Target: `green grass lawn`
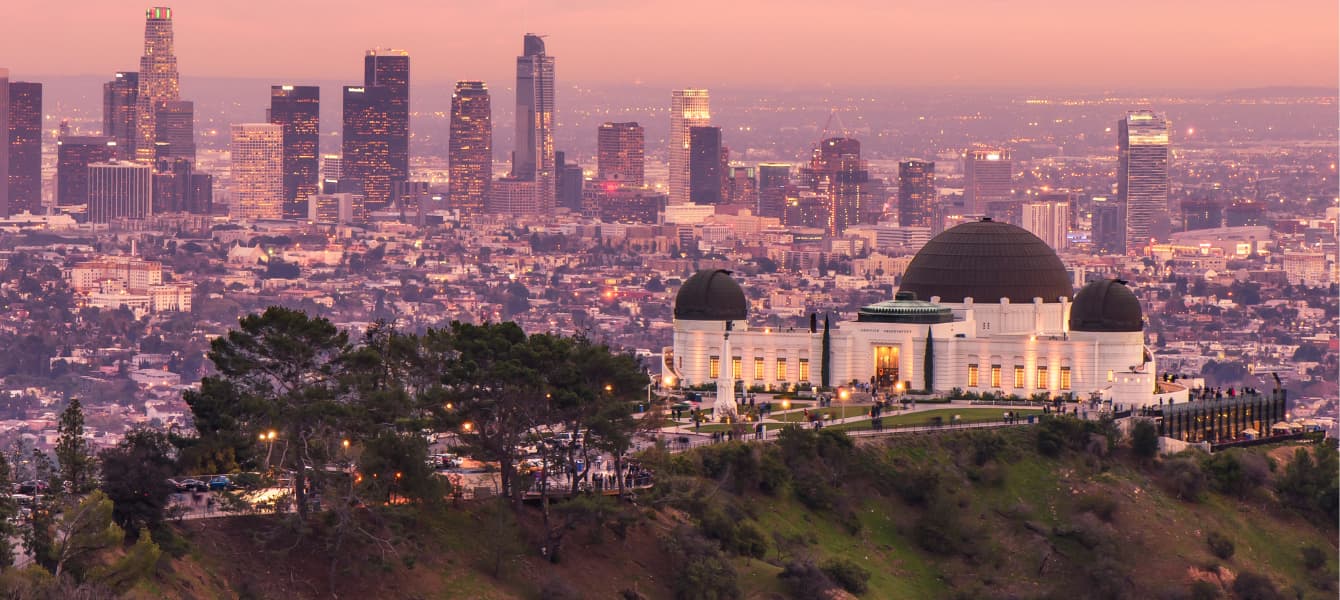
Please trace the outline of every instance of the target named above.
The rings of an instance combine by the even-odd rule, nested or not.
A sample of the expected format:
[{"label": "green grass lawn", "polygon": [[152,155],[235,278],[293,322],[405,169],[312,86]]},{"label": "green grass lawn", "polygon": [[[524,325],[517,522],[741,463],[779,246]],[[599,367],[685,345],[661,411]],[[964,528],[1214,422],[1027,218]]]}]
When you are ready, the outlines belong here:
[{"label": "green grass lawn", "polygon": [[[940,417],[945,425],[950,425],[953,415],[959,415],[959,424],[1001,421],[1005,409],[997,408],[956,408],[954,409],[940,409],[902,414],[886,414],[883,418],[883,427],[888,428],[906,426],[930,425],[935,417]],[[872,428],[870,419],[831,426],[838,430],[867,430]],[[1014,413],[1022,416],[1043,414],[1041,410],[1033,409],[1009,409]]]},{"label": "green grass lawn", "polygon": [[[808,412],[812,415],[818,413],[826,416],[830,414],[835,415],[834,418],[845,418],[867,414],[869,411],[869,406],[839,406],[816,409]],[[804,411],[798,411],[769,416],[775,420],[790,423],[803,421],[805,417]]]}]

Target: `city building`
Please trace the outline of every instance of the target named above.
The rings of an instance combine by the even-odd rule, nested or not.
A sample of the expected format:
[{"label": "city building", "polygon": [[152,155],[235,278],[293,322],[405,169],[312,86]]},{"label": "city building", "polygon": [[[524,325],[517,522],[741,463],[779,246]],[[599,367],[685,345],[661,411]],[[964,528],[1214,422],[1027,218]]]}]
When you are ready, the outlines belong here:
[{"label": "city building", "polygon": [[493,165],[491,99],[488,89],[483,81],[458,81],[452,96],[450,123],[448,207],[468,216],[482,213],[489,197],[493,175]]},{"label": "city building", "polygon": [[708,91],[703,89],[686,89],[672,91],[671,112],[669,164],[669,191],[670,205],[691,203],[689,165],[691,152],[690,141],[690,130],[694,127],[708,126],[710,122],[710,105]]},{"label": "city building", "polygon": [[712,126],[698,126],[690,128],[689,177],[689,199],[693,204],[714,205],[723,203],[722,190],[723,173],[722,168],[722,156],[723,150],[721,128]]},{"label": "city building", "polygon": [[1023,228],[1036,236],[1052,248],[1058,250],[1065,250],[1068,245],[1068,235],[1070,231],[1070,203],[1063,201],[1043,201],[1039,202],[1027,202],[1022,205],[1022,223]]},{"label": "city building", "polygon": [[136,110],[138,94],[138,72],[115,72],[114,78],[103,85],[103,136],[112,137],[117,143],[118,159],[134,160],[133,152],[136,135]]},{"label": "city building", "polygon": [[234,189],[230,214],[234,219],[265,220],[275,220],[283,218],[283,126],[267,123],[233,124],[231,130],[231,171]]},{"label": "city building", "polygon": [[643,128],[637,122],[608,122],[599,126],[597,144],[598,152],[597,181],[614,181],[622,185],[637,188],[645,186],[645,136]]},{"label": "city building", "polygon": [[194,102],[176,100],[160,102],[155,105],[156,114],[155,119],[156,136],[154,161],[165,159],[172,160],[183,159],[195,162],[196,147],[194,140]]},{"label": "city building", "polygon": [[566,162],[565,152],[556,152],[556,201],[557,205],[575,212],[580,211],[582,207],[584,182],[584,174],[580,164],[573,162]]},{"label": "city building", "polygon": [[493,214],[514,215],[525,215],[548,214],[539,212],[541,208],[535,202],[537,186],[537,182],[533,180],[511,177],[501,177],[492,182],[489,199],[486,205],[486,212]]},{"label": "city building", "polygon": [[[1249,201],[1238,201],[1224,208],[1225,226],[1230,227],[1263,226],[1269,224],[1266,216],[1265,205],[1259,202]],[[13,181],[11,172],[11,186]]]},{"label": "city building", "polygon": [[1004,149],[974,148],[968,151],[964,157],[964,193],[963,197],[964,209],[970,215],[986,215],[994,210],[999,211],[1001,204],[1007,204],[1013,200],[1013,167],[1010,152]]},{"label": "city building", "polygon": [[554,141],[555,111],[555,59],[547,54],[542,36],[526,33],[523,43],[523,55],[517,57],[516,96],[516,131],[510,178],[537,182],[534,188],[536,196],[532,202],[535,207],[524,212],[536,214],[551,214],[555,205],[556,183],[556,149]]},{"label": "city building", "polygon": [[882,210],[883,201],[874,193],[866,164],[861,158],[860,141],[849,138],[829,138],[822,141],[815,149],[810,163],[801,169],[801,177],[808,188],[824,197],[825,217],[822,227],[832,236],[839,236],[849,227],[864,221],[863,215],[871,214],[878,215]]},{"label": "city building", "polygon": [[[86,211],[89,199],[88,175],[89,165],[93,163],[104,163],[118,158],[121,154],[114,138],[103,136],[70,136],[58,138],[57,146],[56,206],[60,212],[69,212],[82,213]],[[78,210],[72,207],[83,207]]]},{"label": "city building", "polygon": [[32,214],[43,214],[42,195],[41,154],[43,89],[41,83],[27,82],[9,82],[7,138],[8,146],[8,186],[7,205],[0,205],[0,217],[27,211]]},{"label": "city building", "polygon": [[343,91],[343,131],[341,165],[339,181],[353,180],[360,182],[369,211],[389,204],[393,171],[391,161],[389,136],[391,130],[390,115],[392,98],[390,88],[379,86],[344,86]]},{"label": "city building", "polygon": [[1185,231],[1218,228],[1224,226],[1224,208],[1219,202],[1210,198],[1203,198],[1199,199],[1187,199],[1182,202],[1183,222]]},{"label": "city building", "polygon": [[663,192],[657,192],[647,188],[638,188],[621,186],[611,181],[591,186],[583,191],[584,201],[583,213],[597,217],[603,223],[627,223],[656,224],[665,208],[668,196]]},{"label": "city building", "polygon": [[172,9],[165,7],[153,7],[146,10],[144,48],[138,73],[135,115],[137,123],[134,149],[136,160],[147,163],[154,163],[159,130],[156,123],[159,103],[179,100],[179,78],[174,48],[172,21]]},{"label": "city building", "polygon": [[355,207],[359,203],[353,193],[324,193],[309,196],[307,205],[308,213],[306,217],[309,222],[321,224],[348,224],[353,222]]},{"label": "city building", "polygon": [[[389,182],[409,180],[410,96],[410,57],[406,51],[393,49],[372,49],[365,54],[364,75],[364,87],[386,87],[385,122],[385,132],[377,137],[387,145],[387,178]],[[374,197],[370,192],[366,201],[370,210],[378,210],[385,207],[390,201],[389,197]]]},{"label": "city building", "polygon": [[758,167],[757,194],[758,201],[756,214],[763,217],[781,218],[785,209],[786,197],[786,188],[790,182],[790,175],[791,165],[784,163],[760,163]]},{"label": "city building", "polygon": [[726,199],[730,204],[746,206],[752,208],[758,205],[756,168],[751,166],[731,165],[727,170],[728,195]]},{"label": "city building", "polygon": [[935,206],[938,196],[935,180],[935,163],[931,161],[913,160],[899,161],[898,166],[898,211],[899,223],[904,226],[931,227],[935,213]]},{"label": "city building", "polygon": [[[9,97],[10,89],[8,68],[0,68],[0,132],[6,132],[6,139],[9,128],[10,111],[9,106]],[[9,165],[10,161],[9,154],[9,143],[0,143],[0,203],[7,205],[9,197]],[[0,206],[5,217],[9,212],[7,206]]]},{"label": "city building", "polygon": [[88,202],[89,222],[103,224],[117,218],[144,219],[152,214],[153,183],[151,166],[129,161],[112,161],[88,164]]},{"label": "city building", "polygon": [[1282,264],[1290,283],[1312,287],[1327,285],[1331,283],[1325,254],[1320,252],[1291,252],[1283,253]]},{"label": "city building", "polygon": [[1121,254],[1125,252],[1125,208],[1119,201],[1103,197],[1093,197],[1090,206],[1091,242],[1095,251],[1102,254]]},{"label": "city building", "polygon": [[284,204],[283,215],[287,219],[302,219],[308,216],[307,198],[318,192],[318,157],[320,137],[320,88],[316,86],[275,85],[271,87],[271,98],[268,122],[282,126],[283,136]]},{"label": "city building", "polygon": [[1123,252],[1129,255],[1137,254],[1157,236],[1158,230],[1163,229],[1163,235],[1167,236],[1168,198],[1169,125],[1165,116],[1146,110],[1129,112],[1118,124],[1119,163],[1118,170],[1118,199],[1125,208],[1125,246]]}]

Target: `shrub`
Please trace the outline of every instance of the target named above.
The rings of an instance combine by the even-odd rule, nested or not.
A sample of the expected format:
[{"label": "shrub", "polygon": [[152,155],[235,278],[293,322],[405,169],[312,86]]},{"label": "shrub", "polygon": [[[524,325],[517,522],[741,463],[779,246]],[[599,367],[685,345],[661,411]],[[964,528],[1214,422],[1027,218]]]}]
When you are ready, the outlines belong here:
[{"label": "shrub", "polygon": [[1190,588],[1190,595],[1191,600],[1218,600],[1222,597],[1221,588],[1217,585],[1208,581],[1198,580],[1193,583]]},{"label": "shrub", "polygon": [[674,575],[673,586],[677,600],[723,600],[741,597],[736,573],[717,545],[686,526],[681,526],[662,539],[662,543],[668,555]]},{"label": "shrub", "polygon": [[1170,460],[1164,463],[1163,477],[1170,493],[1182,500],[1192,502],[1198,502],[1202,495],[1207,484],[1206,477],[1198,462],[1192,458],[1185,456],[1181,456]]},{"label": "shrub", "polygon": [[1087,494],[1079,498],[1076,505],[1079,511],[1084,512],[1089,512],[1104,522],[1109,523],[1113,521],[1118,508],[1118,504],[1115,499],[1109,496],[1100,494]]},{"label": "shrub", "polygon": [[1326,564],[1327,558],[1325,552],[1321,549],[1312,545],[1302,547],[1301,552],[1304,566],[1309,570],[1313,571],[1321,569]]},{"label": "shrub", "polygon": [[1133,426],[1131,435],[1132,441],[1132,449],[1136,456],[1143,460],[1148,460],[1153,458],[1157,455],[1159,446],[1157,430],[1153,422],[1145,419],[1139,419]]},{"label": "shrub", "polygon": [[1212,554],[1220,559],[1227,560],[1231,558],[1235,551],[1235,546],[1232,540],[1223,535],[1218,532],[1211,532],[1207,537],[1207,543]]},{"label": "shrub", "polygon": [[1269,474],[1269,468],[1264,458],[1259,455],[1234,449],[1212,455],[1201,464],[1209,479],[1211,487],[1222,493],[1243,497],[1248,495],[1266,482]]},{"label": "shrub", "polygon": [[1243,572],[1238,575],[1233,584],[1232,588],[1237,600],[1283,600],[1284,596],[1278,590],[1272,581],[1263,575],[1249,572]]},{"label": "shrub", "polygon": [[821,569],[811,562],[807,561],[796,561],[787,564],[778,576],[784,583],[794,598],[806,599],[827,597],[828,591],[836,586]]},{"label": "shrub", "polygon": [[904,501],[916,505],[925,505],[938,494],[940,479],[940,472],[928,465],[921,464],[908,469],[895,483],[897,491]]},{"label": "shrub", "polygon": [[823,573],[830,579],[847,591],[853,594],[861,594],[868,590],[868,583],[871,573],[853,561],[846,559],[835,559],[827,562],[822,568]]}]

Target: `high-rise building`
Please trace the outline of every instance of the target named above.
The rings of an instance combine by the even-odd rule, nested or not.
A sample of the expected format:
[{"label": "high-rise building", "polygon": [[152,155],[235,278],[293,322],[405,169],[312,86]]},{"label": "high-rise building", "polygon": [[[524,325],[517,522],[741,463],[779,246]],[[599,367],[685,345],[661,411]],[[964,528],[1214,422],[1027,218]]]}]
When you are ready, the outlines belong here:
[{"label": "high-rise building", "polygon": [[1091,236],[1091,242],[1095,251],[1102,254],[1120,254],[1125,252],[1125,218],[1126,212],[1124,206],[1118,201],[1102,197],[1094,197],[1091,202],[1090,222]]},{"label": "high-rise building", "polygon": [[[341,155],[337,154],[324,154],[321,159],[321,181],[332,180],[339,181],[343,175],[343,161]],[[334,192],[324,192],[328,194]]]},{"label": "high-rise building", "polygon": [[113,138],[117,143],[119,158],[129,160],[134,159],[133,152],[136,135],[136,109],[138,93],[138,72],[116,72],[114,78],[103,85],[103,135]]},{"label": "high-rise building", "polygon": [[801,170],[801,176],[809,189],[818,193],[824,198],[827,216],[824,228],[832,236],[839,236],[850,226],[862,222],[862,215],[875,212],[883,206],[869,206],[882,204],[875,194],[866,164],[861,158],[859,141],[851,138],[830,138],[822,141],[815,149],[810,163]]},{"label": "high-rise building", "polygon": [[165,7],[147,8],[144,47],[138,74],[138,91],[136,97],[136,115],[135,157],[140,162],[152,163],[155,159],[158,128],[156,124],[157,108],[160,102],[179,100],[179,78],[173,44],[172,9]]},{"label": "high-rise building", "polygon": [[556,200],[557,206],[569,209],[574,212],[580,211],[582,207],[584,180],[584,174],[580,165],[574,162],[570,163],[566,161],[565,152],[556,152]]},{"label": "high-rise building", "polygon": [[69,136],[59,138],[57,142],[57,165],[56,204],[57,208],[68,207],[87,206],[89,199],[88,172],[90,164],[110,162],[120,155],[117,144],[114,138],[103,136]]},{"label": "high-rise building", "polygon": [[186,211],[195,214],[214,214],[213,197],[213,175],[206,173],[191,173],[191,190],[184,207]]},{"label": "high-rise building", "polygon": [[156,103],[155,127],[156,131],[155,154],[155,161],[165,159],[172,161],[183,159],[194,162],[196,150],[194,138],[194,104],[190,101],[173,100]]},{"label": "high-rise building", "polygon": [[483,213],[490,193],[493,169],[491,99],[488,89],[483,81],[458,81],[452,96],[449,149],[449,177],[448,206],[468,216]]},{"label": "high-rise building", "polygon": [[[1226,226],[1231,227],[1258,226],[1269,224],[1266,218],[1265,204],[1248,200],[1241,200],[1231,204],[1224,209],[1225,221]],[[14,183],[11,170],[11,185]]]},{"label": "high-rise building", "polygon": [[1224,207],[1218,202],[1211,198],[1200,198],[1198,199],[1189,199],[1182,202],[1184,228],[1186,231],[1219,228],[1223,226],[1224,218]]},{"label": "high-rise building", "polygon": [[[410,57],[406,51],[391,49],[374,49],[368,51],[365,57],[365,70],[364,87],[387,87],[386,122],[387,165],[389,181],[407,181],[409,177],[409,142],[410,96]],[[382,209],[390,200],[370,197],[366,201],[370,210]]]},{"label": "high-rise building", "polygon": [[786,205],[786,187],[789,183],[791,165],[783,163],[761,163],[758,167],[758,203],[756,215],[767,217],[781,218]]},{"label": "high-rise building", "polygon": [[751,208],[756,208],[758,201],[756,171],[755,167],[736,165],[728,167],[729,196],[728,203],[747,206]]},{"label": "high-rise building", "polygon": [[316,86],[275,85],[271,87],[271,102],[268,122],[281,126],[283,133],[284,199],[283,217],[287,219],[305,219],[308,215],[307,198],[319,191],[318,156],[320,131],[319,122],[320,88]]},{"label": "high-rise building", "polygon": [[689,177],[690,145],[690,129],[694,127],[707,126],[710,122],[710,104],[708,91],[703,89],[687,89],[672,91],[669,166],[669,177],[670,205],[689,203],[691,198]]},{"label": "high-rise building", "polygon": [[[9,73],[7,68],[0,68],[0,132],[9,132]],[[7,205],[9,196],[9,143],[0,143],[0,202]],[[8,206],[0,206],[0,212],[8,214]]]},{"label": "high-rise building", "polygon": [[964,208],[970,215],[985,215],[991,211],[993,203],[1009,203],[1013,198],[1012,179],[1012,163],[1009,150],[977,148],[968,151],[964,158]]},{"label": "high-rise building", "polygon": [[1164,116],[1147,110],[1129,112],[1118,124],[1119,163],[1118,172],[1118,199],[1125,207],[1125,235],[1124,254],[1135,254],[1150,243],[1158,224],[1166,224],[1168,212],[1169,123]]},{"label": "high-rise building", "polygon": [[523,43],[523,55],[517,57],[516,108],[516,132],[511,174],[512,178],[536,181],[536,209],[530,212],[546,214],[551,212],[555,204],[556,164],[554,136],[555,114],[555,58],[547,55],[543,39],[538,35],[526,34]]},{"label": "high-rise building", "polygon": [[197,203],[192,197],[193,191],[194,166],[191,160],[180,158],[178,159],[160,159],[154,168],[152,207],[153,214],[184,212]]},{"label": "high-rise building", "polygon": [[597,179],[601,181],[613,181],[624,186],[639,188],[645,185],[645,168],[644,164],[645,144],[645,136],[643,128],[637,122],[608,122],[601,125],[598,130],[598,156]]},{"label": "high-rise building", "polygon": [[720,127],[704,126],[690,127],[689,178],[689,198],[692,203],[703,205],[723,204],[721,158],[723,152],[721,131]]},{"label": "high-rise building", "polygon": [[152,215],[151,207],[153,188],[151,165],[125,161],[112,161],[88,164],[88,200],[89,220],[93,223],[107,223],[116,218],[142,219]]},{"label": "high-rise building", "polygon": [[9,82],[7,141],[9,146],[8,169],[8,204],[0,206],[0,214],[15,214],[26,211],[36,214],[42,214],[41,174],[42,84],[30,82]]},{"label": "high-rise building", "polygon": [[1070,203],[1063,201],[1044,201],[1040,202],[1030,202],[1022,204],[1022,227],[1032,233],[1056,251],[1064,250],[1067,246],[1067,237],[1070,230]]},{"label": "high-rise building", "polygon": [[343,90],[343,128],[341,172],[340,181],[353,180],[361,182],[366,207],[370,210],[380,209],[390,202],[391,186],[394,170],[391,165],[389,133],[391,129],[390,103],[391,99],[390,89],[383,86],[345,86]]},{"label": "high-rise building", "polygon": [[486,205],[486,212],[493,214],[516,215],[529,215],[538,214],[535,201],[536,193],[536,181],[512,177],[502,177],[492,182],[488,201]]},{"label": "high-rise building", "polygon": [[230,214],[233,218],[277,220],[283,218],[283,126],[266,123],[246,124],[233,124],[231,130],[231,171],[234,184],[234,192]]},{"label": "high-rise building", "polygon": [[910,226],[931,227],[935,213],[935,206],[938,196],[935,181],[935,163],[931,161],[913,160],[898,162],[898,202],[899,224],[905,227]]}]

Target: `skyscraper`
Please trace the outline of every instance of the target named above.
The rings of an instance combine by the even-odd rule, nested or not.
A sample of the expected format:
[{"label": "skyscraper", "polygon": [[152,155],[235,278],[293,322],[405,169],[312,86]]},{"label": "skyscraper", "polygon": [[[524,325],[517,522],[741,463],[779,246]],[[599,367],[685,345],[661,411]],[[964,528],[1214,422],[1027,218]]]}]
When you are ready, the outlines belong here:
[{"label": "skyscraper", "polygon": [[492,149],[491,97],[483,81],[458,81],[452,96],[449,149],[449,182],[448,207],[459,210],[466,215],[482,214],[491,190],[493,157]]},{"label": "skyscraper", "polygon": [[1223,226],[1224,218],[1224,207],[1218,202],[1211,198],[1197,198],[1184,200],[1181,205],[1183,213],[1184,229],[1185,231],[1217,228]]},{"label": "skyscraper", "polygon": [[815,149],[810,163],[800,171],[806,186],[824,196],[827,215],[825,228],[830,236],[840,236],[849,226],[861,223],[863,214],[875,212],[883,206],[870,206],[883,203],[875,197],[866,163],[861,158],[860,141],[849,138],[830,138],[822,141]]},{"label": "skyscraper", "polygon": [[250,219],[279,219],[283,217],[283,128],[279,125],[264,123],[234,124],[231,128],[231,170],[235,190],[230,213],[233,218]]},{"label": "skyscraper", "polygon": [[555,205],[556,163],[554,138],[555,110],[555,58],[546,54],[544,40],[536,34],[525,34],[522,55],[517,57],[516,108],[516,132],[511,174],[512,178],[537,181],[534,213],[549,214]]},{"label": "skyscraper", "polygon": [[1120,202],[1102,197],[1094,197],[1091,202],[1090,224],[1092,245],[1095,251],[1102,254],[1120,254],[1124,252],[1125,242],[1125,209]]},{"label": "skyscraper", "polygon": [[1118,178],[1118,199],[1125,205],[1125,254],[1137,253],[1148,244],[1153,236],[1156,221],[1165,224],[1168,211],[1169,124],[1165,116],[1146,110],[1131,112],[1118,123],[1119,163]]},{"label": "skyscraper", "polygon": [[[9,184],[9,143],[0,143],[0,214],[8,214]],[[0,132],[6,132],[6,139],[9,129],[9,95],[10,91],[8,68],[0,68]]]},{"label": "skyscraper", "polygon": [[0,206],[2,214],[15,214],[26,211],[36,214],[42,214],[41,174],[42,84],[29,82],[9,82],[8,130],[7,141],[9,146],[8,195],[8,207]]},{"label": "skyscraper", "polygon": [[144,47],[138,74],[138,90],[136,98],[136,117],[135,156],[138,161],[151,163],[155,159],[157,135],[156,121],[158,103],[179,100],[179,82],[176,59],[173,48],[172,9],[165,7],[147,8]]},{"label": "skyscraper", "polygon": [[758,205],[756,214],[760,216],[781,218],[785,209],[786,199],[786,188],[789,183],[791,165],[783,163],[761,163],[758,168]]},{"label": "skyscraper", "polygon": [[689,195],[691,203],[705,205],[723,204],[722,189],[723,174],[721,169],[722,143],[721,128],[708,126],[690,127],[689,137],[690,141],[689,164]]},{"label": "skyscraper", "polygon": [[[374,49],[368,51],[365,57],[365,87],[387,87],[386,124],[387,164],[389,181],[408,181],[409,175],[410,58],[406,51],[391,49]],[[368,196],[369,209],[381,209],[390,200]]]},{"label": "skyscraper", "polygon": [[689,162],[690,158],[690,128],[698,126],[707,126],[710,122],[709,94],[706,89],[686,89],[672,91],[669,166],[669,178],[670,204],[684,204],[690,202]]},{"label": "skyscraper", "polygon": [[898,162],[898,200],[899,224],[905,227],[910,226],[931,227],[934,218],[937,195],[935,184],[935,163],[931,161],[914,160]]},{"label": "skyscraper", "polygon": [[968,214],[977,215],[987,215],[992,203],[1012,202],[1012,161],[1008,150],[979,148],[968,151],[964,159],[964,207]]},{"label": "skyscraper", "polygon": [[117,143],[118,150],[121,154],[118,158],[130,160],[134,158],[133,154],[134,142],[136,138],[136,109],[138,93],[138,72],[117,72],[111,81],[104,83],[103,90],[103,135],[113,138]]},{"label": "skyscraper", "polygon": [[636,122],[608,122],[601,125],[598,130],[598,157],[597,178],[601,181],[613,181],[628,187],[643,187],[645,179],[644,155],[645,151],[645,136],[643,128]]},{"label": "skyscraper", "polygon": [[88,202],[88,168],[90,164],[107,162],[115,159],[119,154],[118,146],[113,138],[104,136],[69,136],[59,138],[57,142],[57,168],[56,207],[65,207],[86,206]]},{"label": "skyscraper", "polygon": [[116,218],[142,219],[151,215],[152,185],[152,169],[150,165],[124,161],[103,162],[88,165],[89,222],[104,224]]},{"label": "skyscraper", "polygon": [[556,206],[567,208],[575,212],[581,211],[584,183],[584,174],[580,165],[574,162],[570,163],[566,161],[565,153],[560,151],[555,153],[556,168],[555,179]]},{"label": "skyscraper", "polygon": [[380,209],[389,203],[393,170],[390,164],[390,89],[383,86],[345,86],[343,90],[343,146],[340,181],[357,181],[361,183],[366,208],[370,210]]},{"label": "skyscraper", "polygon": [[1067,235],[1070,230],[1070,203],[1063,201],[1026,202],[1022,206],[1022,227],[1041,239],[1057,252],[1067,248]]},{"label": "skyscraper", "polygon": [[308,215],[307,198],[318,192],[319,115],[320,87],[314,86],[275,85],[271,87],[271,104],[269,112],[269,123],[281,126],[283,138],[284,201],[283,216],[287,219],[305,219]]},{"label": "skyscraper", "polygon": [[184,159],[194,163],[196,151],[194,137],[194,105],[192,101],[173,100],[160,102],[155,105],[155,160],[167,159],[169,160]]}]

